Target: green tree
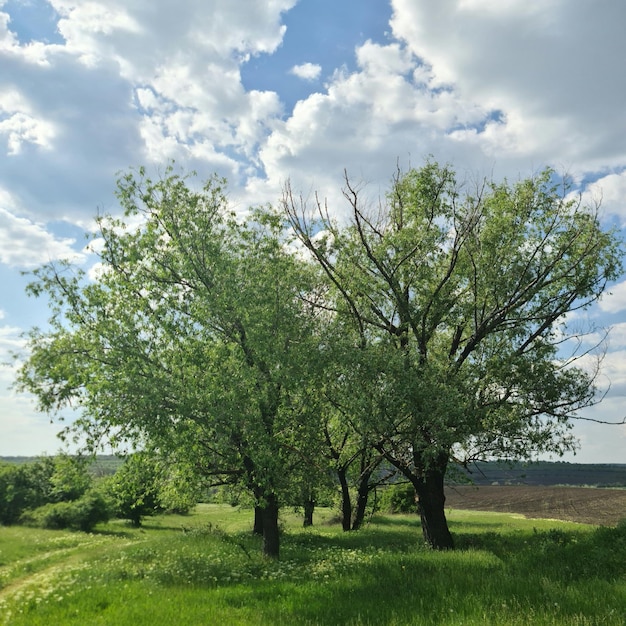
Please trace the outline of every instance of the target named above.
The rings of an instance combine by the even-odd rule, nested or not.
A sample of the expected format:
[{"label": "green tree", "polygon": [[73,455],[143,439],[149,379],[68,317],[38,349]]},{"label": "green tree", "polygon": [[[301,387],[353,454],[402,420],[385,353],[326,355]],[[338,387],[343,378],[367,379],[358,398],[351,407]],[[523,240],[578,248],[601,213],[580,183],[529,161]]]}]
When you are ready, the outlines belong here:
[{"label": "green tree", "polygon": [[53,457],[41,457],[34,461],[19,465],[6,463],[0,464],[0,523],[5,524],[17,523],[26,511],[31,511],[45,505],[78,500],[89,490],[93,481],[87,470],[86,459],[63,454]]},{"label": "green tree", "polygon": [[324,204],[318,200],[314,215],[286,186],[283,201],[285,212],[301,241],[325,273],[330,291],[324,306],[346,325],[346,341],[353,342],[353,357],[341,377],[343,401],[353,402],[352,414],[360,416],[362,432],[375,432],[374,444],[378,451],[409,480],[416,490],[425,540],[436,549],[454,547],[445,516],[444,477],[450,458],[528,457],[540,451],[559,453],[574,446],[569,420],[578,410],[594,402],[594,375],[576,364],[576,352],[564,354],[574,333],[568,326],[568,314],[588,307],[621,272],[621,248],[614,232],[601,229],[596,208],[583,206],[554,184],[551,170],[516,184],[486,184],[474,194],[462,194],[453,170],[428,161],[424,167],[396,175],[385,202],[371,210],[347,177],[344,193],[351,210],[351,222],[344,226],[331,219]]},{"label": "green tree", "polygon": [[35,394],[43,411],[54,411],[70,404],[81,406],[82,416],[73,423],[93,448],[106,436],[112,443],[128,440],[183,457],[203,474],[222,482],[239,482],[249,490],[263,513],[264,554],[279,556],[278,514],[281,496],[289,481],[291,468],[299,466],[311,449],[306,439],[313,429],[302,423],[301,398],[322,354],[316,336],[317,317],[310,302],[315,293],[312,270],[288,249],[283,218],[268,208],[255,209],[242,221],[229,211],[223,181],[213,178],[199,191],[191,190],[186,180],[169,169],[165,177],[153,183],[142,170],[123,176],[118,182],[118,195],[125,218],[99,217],[100,263],[95,281],[70,264],[49,264],[37,270],[29,290],[32,295],[48,295],[52,313],[49,331],[32,330],[29,341],[30,355],[19,373],[18,384]]},{"label": "green tree", "polygon": [[138,452],[129,456],[113,476],[106,481],[106,491],[112,500],[113,510],[116,517],[129,520],[134,526],[139,527],[144,517],[153,516],[162,511],[160,492],[163,479],[162,467],[154,455],[146,452]]},{"label": "green tree", "polygon": [[66,502],[76,500],[85,494],[92,485],[93,480],[87,468],[89,461],[87,458],[68,455],[66,454],[59,454],[53,458],[53,472],[50,477],[50,481],[48,499],[49,502]]},{"label": "green tree", "polygon": [[[28,469],[23,465],[17,465],[4,462],[0,464],[0,524],[5,525],[10,525],[16,523],[19,519],[24,510],[33,505],[34,495],[31,482],[28,475]],[[37,505],[42,504],[39,501]]]}]

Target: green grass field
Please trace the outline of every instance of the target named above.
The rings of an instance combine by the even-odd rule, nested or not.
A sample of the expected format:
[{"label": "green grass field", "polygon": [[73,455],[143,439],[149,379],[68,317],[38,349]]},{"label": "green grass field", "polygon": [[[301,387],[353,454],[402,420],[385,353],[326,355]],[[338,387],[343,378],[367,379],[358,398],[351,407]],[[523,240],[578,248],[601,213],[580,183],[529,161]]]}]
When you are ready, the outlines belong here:
[{"label": "green grass field", "polygon": [[165,516],[148,520],[142,529],[133,529],[120,522],[104,525],[94,534],[47,531],[18,527],[0,528],[0,624],[15,625],[103,625],[128,626],[361,624],[384,625],[425,624],[439,625],[530,624],[626,625],[626,526],[600,528],[550,520],[528,520],[516,515],[450,511],[449,519],[459,550],[443,553],[426,550],[416,516],[379,516],[359,533],[342,533],[339,525],[327,523],[329,511],[316,513],[316,527],[302,530],[300,518],[287,512],[281,517],[284,528],[280,562],[263,560],[258,540],[250,535],[251,513],[217,505],[202,505],[190,516]]}]

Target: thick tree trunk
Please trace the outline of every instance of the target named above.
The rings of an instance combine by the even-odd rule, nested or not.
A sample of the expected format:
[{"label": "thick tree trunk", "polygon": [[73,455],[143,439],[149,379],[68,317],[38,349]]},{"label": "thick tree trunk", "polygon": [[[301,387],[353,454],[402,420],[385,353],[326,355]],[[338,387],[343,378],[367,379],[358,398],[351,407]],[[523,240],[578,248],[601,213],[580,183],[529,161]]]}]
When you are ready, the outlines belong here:
[{"label": "thick tree trunk", "polygon": [[313,525],[313,517],[315,506],[315,502],[312,496],[309,498],[305,499],[303,507],[304,509],[304,514],[303,527],[309,527]]},{"label": "thick tree trunk", "polygon": [[454,542],[448,527],[445,511],[444,479],[448,461],[448,454],[442,453],[434,464],[430,465],[424,475],[413,481],[418,498],[418,511],[420,515],[424,537],[427,543],[434,549],[445,550],[454,548]]},{"label": "thick tree trunk", "polygon": [[279,557],[279,539],[278,516],[279,509],[278,500],[275,494],[268,494],[265,499],[262,509],[263,535],[263,552],[264,556],[276,559]]},{"label": "thick tree trunk", "polygon": [[352,530],[357,530],[362,526],[364,519],[370,492],[369,480],[373,472],[371,470],[365,472],[361,475],[357,493],[357,499],[356,508],[352,525]]},{"label": "thick tree trunk", "polygon": [[341,495],[342,499],[341,503],[342,519],[342,527],[343,531],[350,531],[351,529],[352,506],[347,477],[347,468],[343,467],[337,469],[337,473],[341,488]]},{"label": "thick tree trunk", "polygon": [[254,517],[253,534],[261,536],[263,535],[263,510],[259,505],[255,505],[254,510]]}]

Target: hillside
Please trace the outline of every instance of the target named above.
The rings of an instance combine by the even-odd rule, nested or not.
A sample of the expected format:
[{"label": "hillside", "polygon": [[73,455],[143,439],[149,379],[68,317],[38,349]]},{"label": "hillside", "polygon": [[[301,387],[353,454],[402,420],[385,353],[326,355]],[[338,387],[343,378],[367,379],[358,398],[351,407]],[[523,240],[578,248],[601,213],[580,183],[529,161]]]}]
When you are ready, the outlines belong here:
[{"label": "hillside", "polygon": [[454,471],[450,472],[448,482],[452,484],[498,485],[581,486],[610,487],[626,487],[626,464],[581,464],[561,462],[548,462],[542,461],[534,463],[479,462],[471,465],[468,469],[458,468]]}]

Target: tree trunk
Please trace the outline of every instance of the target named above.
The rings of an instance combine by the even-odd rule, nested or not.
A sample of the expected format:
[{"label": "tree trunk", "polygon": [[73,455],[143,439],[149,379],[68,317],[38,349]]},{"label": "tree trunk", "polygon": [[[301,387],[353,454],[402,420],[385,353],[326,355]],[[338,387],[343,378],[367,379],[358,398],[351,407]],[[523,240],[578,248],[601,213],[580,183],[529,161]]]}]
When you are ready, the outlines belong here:
[{"label": "tree trunk", "polygon": [[425,540],[433,548],[439,550],[454,549],[454,542],[448,527],[445,510],[444,479],[449,456],[443,452],[432,466],[420,477],[413,481],[418,498],[418,509],[421,519],[422,528]]},{"label": "tree trunk", "polygon": [[264,556],[276,559],[279,557],[279,539],[278,516],[279,509],[277,496],[274,494],[268,494],[265,499],[262,509],[263,535],[263,552]]},{"label": "tree trunk", "polygon": [[337,469],[338,478],[340,483],[342,500],[341,504],[342,518],[342,527],[343,531],[350,531],[351,527],[352,506],[347,477],[347,467],[342,467]]},{"label": "tree trunk", "polygon": [[263,535],[263,513],[262,509],[259,505],[255,505],[254,510],[254,517],[253,534],[261,536]]},{"label": "tree trunk", "polygon": [[363,473],[360,478],[357,494],[357,500],[354,518],[352,525],[352,530],[357,530],[362,526],[365,516],[370,490],[369,480],[373,472],[371,470]]},{"label": "tree trunk", "polygon": [[310,497],[305,499],[303,507],[304,509],[304,514],[303,527],[309,527],[313,525],[313,515],[315,507],[315,502],[313,498],[314,497]]}]

